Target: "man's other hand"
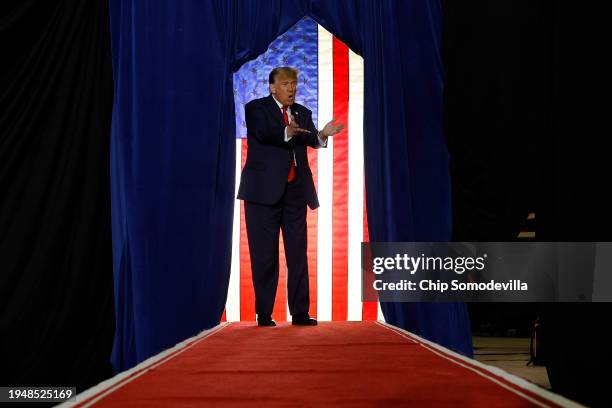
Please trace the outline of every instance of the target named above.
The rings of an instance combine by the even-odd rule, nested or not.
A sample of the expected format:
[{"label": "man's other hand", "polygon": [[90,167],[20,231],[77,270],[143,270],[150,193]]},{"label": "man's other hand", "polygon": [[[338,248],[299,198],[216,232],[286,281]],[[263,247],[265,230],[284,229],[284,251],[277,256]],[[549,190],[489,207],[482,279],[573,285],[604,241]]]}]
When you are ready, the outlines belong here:
[{"label": "man's other hand", "polygon": [[328,137],[336,134],[343,130],[345,126],[344,124],[335,124],[336,118],[334,118],[329,122],[327,123],[321,131],[320,133],[320,137],[324,140]]},{"label": "man's other hand", "polygon": [[291,115],[291,121],[289,125],[287,125],[286,129],[288,138],[291,138],[300,133],[310,133],[310,131],[299,127],[293,115]]}]

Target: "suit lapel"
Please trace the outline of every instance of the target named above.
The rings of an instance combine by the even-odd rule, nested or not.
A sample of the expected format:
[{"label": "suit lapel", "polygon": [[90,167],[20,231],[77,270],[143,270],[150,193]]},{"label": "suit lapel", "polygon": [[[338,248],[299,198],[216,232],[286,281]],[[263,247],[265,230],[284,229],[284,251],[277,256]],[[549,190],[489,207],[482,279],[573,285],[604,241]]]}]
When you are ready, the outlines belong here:
[{"label": "suit lapel", "polygon": [[270,94],[266,99],[266,103],[269,109],[277,120],[284,124],[284,121],[283,116],[280,109],[273,98]]}]

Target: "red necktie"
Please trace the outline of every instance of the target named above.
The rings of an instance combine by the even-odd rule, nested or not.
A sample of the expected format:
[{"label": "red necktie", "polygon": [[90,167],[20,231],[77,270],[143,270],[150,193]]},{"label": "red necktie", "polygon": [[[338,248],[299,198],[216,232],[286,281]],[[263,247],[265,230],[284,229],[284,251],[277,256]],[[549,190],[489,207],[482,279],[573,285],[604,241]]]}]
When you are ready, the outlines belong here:
[{"label": "red necktie", "polygon": [[[290,167],[287,180],[290,182],[295,178],[295,166],[294,159],[292,156],[290,162]],[[283,117],[284,123],[289,126],[289,120],[286,107],[282,106]]]}]

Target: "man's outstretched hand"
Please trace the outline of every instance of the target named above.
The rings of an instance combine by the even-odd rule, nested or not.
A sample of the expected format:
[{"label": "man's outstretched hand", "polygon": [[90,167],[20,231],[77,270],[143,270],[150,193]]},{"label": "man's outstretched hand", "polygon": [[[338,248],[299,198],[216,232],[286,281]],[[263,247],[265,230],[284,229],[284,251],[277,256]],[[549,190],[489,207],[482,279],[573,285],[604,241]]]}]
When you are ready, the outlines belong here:
[{"label": "man's outstretched hand", "polygon": [[329,122],[327,123],[321,131],[320,133],[320,137],[324,140],[328,137],[336,134],[343,130],[345,126],[344,124],[335,124],[336,118],[334,118]]}]

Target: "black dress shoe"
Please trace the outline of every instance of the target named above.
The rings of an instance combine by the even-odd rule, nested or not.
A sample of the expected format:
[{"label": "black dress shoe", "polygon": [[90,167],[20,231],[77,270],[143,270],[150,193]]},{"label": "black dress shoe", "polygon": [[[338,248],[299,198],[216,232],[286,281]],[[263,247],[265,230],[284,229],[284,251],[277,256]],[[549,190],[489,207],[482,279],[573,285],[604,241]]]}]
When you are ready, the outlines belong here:
[{"label": "black dress shoe", "polygon": [[306,313],[307,314],[303,314],[295,315],[292,318],[292,325],[311,326],[317,325],[318,324],[316,319],[312,318]]},{"label": "black dress shoe", "polygon": [[266,315],[268,316],[258,316],[258,326],[267,326],[269,327],[276,326],[276,324],[274,320],[273,321],[270,315]]}]

